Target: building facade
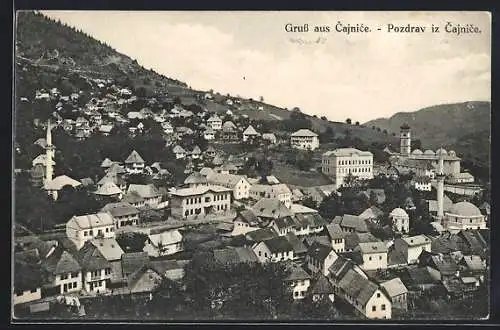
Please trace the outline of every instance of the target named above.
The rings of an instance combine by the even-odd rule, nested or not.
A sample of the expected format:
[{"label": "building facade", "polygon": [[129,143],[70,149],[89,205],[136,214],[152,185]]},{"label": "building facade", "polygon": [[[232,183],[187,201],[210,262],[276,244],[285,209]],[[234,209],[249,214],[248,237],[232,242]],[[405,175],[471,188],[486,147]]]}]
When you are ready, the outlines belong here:
[{"label": "building facade", "polygon": [[231,208],[231,196],[232,190],[228,188],[219,186],[201,186],[194,188],[184,188],[178,189],[171,193],[170,203],[172,216],[179,219],[191,219],[205,216],[210,214],[225,213],[229,212]]},{"label": "building facade", "polygon": [[301,129],[291,134],[290,143],[293,148],[304,150],[314,150],[319,148],[319,140],[317,134],[308,129]]},{"label": "building facade", "polygon": [[337,189],[343,185],[346,177],[351,175],[360,179],[373,179],[373,154],[367,151],[363,151],[353,148],[341,148],[331,151],[325,152],[322,157],[322,173],[330,177],[335,181],[335,185]]}]

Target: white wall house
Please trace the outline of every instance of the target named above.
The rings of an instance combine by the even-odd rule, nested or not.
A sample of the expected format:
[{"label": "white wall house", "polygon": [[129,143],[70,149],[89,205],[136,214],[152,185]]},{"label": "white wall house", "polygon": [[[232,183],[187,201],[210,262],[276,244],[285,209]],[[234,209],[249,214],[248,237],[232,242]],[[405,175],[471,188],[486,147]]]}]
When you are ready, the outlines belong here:
[{"label": "white wall house", "polygon": [[314,150],[319,148],[319,140],[317,134],[308,129],[301,129],[291,134],[290,141],[292,147],[297,149],[308,150]]},{"label": "white wall house", "polygon": [[233,197],[236,200],[247,198],[250,196],[250,184],[244,176],[231,174],[213,173],[207,177],[208,183],[214,185],[222,186],[231,189]]},{"label": "white wall house", "polygon": [[273,184],[271,185],[255,183],[256,184],[252,184],[249,190],[249,196],[254,199],[259,200],[262,198],[274,198],[279,200],[288,208],[290,208],[292,204],[292,192],[287,185],[282,183],[278,184]]},{"label": "white wall house", "polygon": [[85,242],[99,237],[106,238],[115,238],[115,226],[113,217],[109,213],[101,212],[102,213],[91,214],[80,216],[74,216],[66,223],[66,235],[75,245],[79,249],[83,246]]},{"label": "white wall house", "polygon": [[218,114],[213,114],[207,121],[207,126],[213,129],[214,130],[220,130],[222,127],[222,120],[216,115]]},{"label": "white wall house", "polygon": [[228,188],[219,186],[199,186],[195,188],[184,188],[178,189],[170,193],[171,197],[170,199],[171,213],[174,218],[181,219],[195,218],[202,217],[209,214],[221,214],[228,213],[231,208],[231,196],[232,190]]},{"label": "white wall house", "polygon": [[150,234],[147,239],[144,247],[143,251],[147,252],[150,257],[157,257],[169,255],[182,251],[183,248],[182,243],[182,234],[177,230],[169,230],[164,232],[156,234]]},{"label": "white wall house", "polygon": [[280,237],[275,237],[259,243],[255,244],[252,248],[255,254],[261,263],[272,262],[278,262],[282,261],[293,260],[294,256],[293,247],[285,237],[279,236]]},{"label": "white wall house", "polygon": [[409,216],[406,211],[401,208],[394,208],[389,215],[390,220],[391,218],[392,223],[392,227],[394,231],[398,233],[407,234],[409,231]]},{"label": "white wall house", "polygon": [[399,238],[394,241],[394,248],[403,254],[408,264],[417,263],[420,255],[423,251],[431,252],[431,239],[424,235],[415,236]]},{"label": "white wall house", "polygon": [[359,243],[358,247],[354,250],[358,250],[360,251],[363,263],[359,266],[364,270],[372,270],[387,269],[387,262],[388,250],[384,242],[368,242],[366,243]]},{"label": "white wall house", "polygon": [[373,154],[368,151],[363,151],[353,148],[341,148],[331,151],[325,152],[322,157],[322,172],[333,179],[337,188],[341,187],[344,183],[344,180],[349,174],[360,179],[373,179]]}]

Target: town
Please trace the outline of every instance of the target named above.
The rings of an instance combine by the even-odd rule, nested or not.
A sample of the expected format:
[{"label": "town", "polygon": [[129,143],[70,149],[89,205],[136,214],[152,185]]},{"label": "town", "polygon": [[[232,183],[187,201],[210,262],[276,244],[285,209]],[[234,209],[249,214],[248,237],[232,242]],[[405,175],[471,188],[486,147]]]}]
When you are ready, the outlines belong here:
[{"label": "town", "polygon": [[[77,74],[70,78],[86,87],[68,89],[55,84],[48,88],[37,87],[32,94],[16,94],[17,125],[28,125],[34,136],[23,135],[23,143],[15,137],[13,273],[12,303],[16,319],[76,319],[217,320],[229,319],[300,320],[479,318],[488,315],[490,254],[490,205],[489,178],[476,178],[462,163],[459,153],[442,147],[435,150],[414,143],[412,127],[405,123],[392,137],[396,144],[364,144],[352,133],[316,129],[300,108],[290,109],[290,118],[271,121],[254,119],[270,110],[264,102],[208,91],[152,94],[126,80]],[[35,65],[25,58],[18,59],[23,71],[34,70]]]}]

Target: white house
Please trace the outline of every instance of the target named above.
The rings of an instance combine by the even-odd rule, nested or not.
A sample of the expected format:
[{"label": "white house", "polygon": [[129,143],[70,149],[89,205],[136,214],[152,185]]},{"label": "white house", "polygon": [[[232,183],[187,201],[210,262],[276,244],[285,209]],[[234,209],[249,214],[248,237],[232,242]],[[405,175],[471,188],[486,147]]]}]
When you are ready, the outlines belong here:
[{"label": "white house", "polygon": [[62,249],[62,247],[57,247],[55,251],[45,259],[41,261],[41,266],[42,272],[47,280],[48,286],[56,291],[60,294],[75,292],[79,292],[82,288],[83,281],[82,280],[82,268],[78,262],[69,252]]},{"label": "white house", "polygon": [[176,145],[173,149],[173,153],[176,155],[176,159],[182,159],[186,157],[186,153],[185,149],[183,149],[180,145]]},{"label": "white house", "polygon": [[261,263],[272,262],[277,262],[289,260],[293,260],[294,258],[293,246],[289,242],[284,236],[278,236],[255,244],[252,248],[255,254]]},{"label": "white house", "polygon": [[152,184],[130,184],[128,188],[127,193],[128,194],[135,192],[144,199],[145,204],[153,208],[157,208],[160,207],[162,199],[162,193]]},{"label": "white house", "polygon": [[325,152],[322,156],[322,173],[332,178],[335,182],[336,189],[340,187],[344,184],[344,180],[349,174],[360,179],[373,179],[373,154],[368,151],[363,151],[353,148],[340,148],[335,150]]},{"label": "white house", "polygon": [[216,131],[216,130],[220,130],[222,127],[222,119],[217,116],[217,114],[213,114],[207,121],[207,126],[211,128]]},{"label": "white house", "polygon": [[355,251],[359,251],[361,255],[362,260],[362,264],[359,266],[364,270],[372,270],[387,269],[388,259],[388,249],[385,243],[381,242],[367,242],[365,243],[359,243],[358,247],[356,247]]},{"label": "white house", "polygon": [[225,187],[231,189],[233,193],[233,198],[236,200],[245,198],[249,198],[250,194],[249,195],[250,189],[250,184],[244,176],[231,174],[214,173],[206,177],[209,184],[211,184]]},{"label": "white house", "polygon": [[258,137],[261,135],[253,128],[254,127],[250,125],[244,130],[243,135],[243,141],[245,142],[252,138]]},{"label": "white house", "polygon": [[288,268],[289,274],[284,278],[285,285],[289,286],[292,292],[292,296],[294,300],[297,300],[305,298],[308,292],[311,282],[311,276],[301,267],[296,265],[292,265]]},{"label": "white house", "polygon": [[136,150],[133,150],[129,156],[127,158],[124,163],[125,163],[125,168],[128,174],[138,174],[143,173],[144,169],[145,163],[144,159],[140,156]]},{"label": "white house", "polygon": [[319,140],[317,134],[308,129],[301,129],[291,134],[290,141],[292,147],[297,149],[308,150],[314,150],[319,148]]},{"label": "white house", "polygon": [[66,223],[66,235],[75,245],[79,249],[83,246],[85,242],[99,237],[106,238],[115,238],[115,229],[114,220],[110,213],[98,213],[94,214],[91,214],[79,216],[74,216]]},{"label": "white house", "polygon": [[423,251],[431,252],[431,239],[424,235],[418,235],[416,236],[399,238],[394,241],[394,248],[398,251],[403,254],[408,264],[417,263],[420,255]]},{"label": "white house", "polygon": [[215,131],[211,128],[209,128],[204,131],[204,139],[207,140],[214,140],[215,138]]},{"label": "white house", "polygon": [[405,234],[409,232],[409,216],[406,211],[401,208],[396,208],[389,213],[389,217],[391,220],[393,229],[395,232]]},{"label": "white house", "polygon": [[287,208],[291,208],[292,202],[292,192],[287,185],[282,183],[278,184],[274,184],[272,185],[255,183],[251,185],[249,192],[249,196],[257,200],[264,198],[271,198],[280,200]]},{"label": "white house", "polygon": [[177,230],[169,230],[160,233],[154,234],[150,234],[147,239],[145,245],[143,249],[144,252],[147,252],[150,257],[159,257],[174,254],[183,250],[182,241],[182,234]]},{"label": "white house", "polygon": [[200,186],[192,188],[181,188],[171,192],[170,196],[171,213],[173,218],[182,219],[202,217],[211,214],[221,214],[228,213],[231,208],[231,189],[224,187],[212,185],[214,186]]},{"label": "white house", "polygon": [[110,203],[104,206],[101,210],[101,212],[109,212],[112,216],[115,222],[115,226],[117,229],[122,227],[131,225],[134,226],[138,225],[139,221],[139,210],[135,207],[128,203],[122,202],[118,202],[116,203]]},{"label": "white house", "polygon": [[325,276],[328,276],[330,266],[337,260],[338,254],[333,250],[331,246],[327,246],[316,241],[311,244],[308,249],[305,260],[307,267],[313,275],[314,274],[320,273]]},{"label": "white house", "polygon": [[262,221],[249,209],[246,209],[239,212],[233,221],[234,224],[233,229],[231,236],[245,235],[246,233],[254,231],[260,229]]},{"label": "white house", "polygon": [[413,186],[415,187],[415,189],[422,191],[430,191],[432,190],[431,179],[429,176],[418,176],[412,179]]},{"label": "white house", "polygon": [[339,224],[330,224],[326,226],[327,233],[331,241],[331,245],[334,251],[338,253],[346,252],[345,251],[345,238],[346,234],[342,229]]},{"label": "white house", "polygon": [[168,122],[163,122],[161,125],[164,133],[168,135],[172,134],[174,133],[174,129],[172,125]]},{"label": "white house", "polygon": [[87,241],[81,249],[75,253],[75,257],[78,261],[82,269],[82,281],[83,279],[82,288],[89,293],[105,293],[107,290],[107,284],[111,279],[112,265],[102,254],[96,246],[89,241]]}]

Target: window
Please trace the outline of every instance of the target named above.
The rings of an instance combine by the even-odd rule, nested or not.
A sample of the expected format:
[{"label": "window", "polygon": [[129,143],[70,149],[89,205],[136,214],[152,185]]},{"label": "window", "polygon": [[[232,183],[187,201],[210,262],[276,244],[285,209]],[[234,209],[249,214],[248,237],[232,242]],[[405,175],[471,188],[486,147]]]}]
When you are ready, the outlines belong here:
[{"label": "window", "polygon": [[372,259],[372,257],[369,257],[369,261],[373,260]]},{"label": "window", "polygon": [[386,310],[386,305],[384,304],[381,305],[381,310],[384,311]]},{"label": "window", "polygon": [[379,256],[379,260],[382,260],[382,256]]},{"label": "window", "polygon": [[376,306],[372,306],[372,311],[376,311]]},{"label": "window", "polygon": [[263,255],[267,258],[268,257],[267,252]]},{"label": "window", "polygon": [[61,274],[60,277],[61,280],[66,280],[68,278],[68,274]]},{"label": "window", "polygon": [[109,232],[109,228],[106,228],[105,231],[106,233]]},{"label": "window", "polygon": [[258,253],[259,257],[262,255],[262,251],[259,251]]},{"label": "window", "polygon": [[298,291],[295,291],[294,294],[295,297],[298,297],[299,293]]},{"label": "window", "polygon": [[377,298],[380,298],[380,293],[377,293]]},{"label": "window", "polygon": [[88,232],[86,231],[83,232],[84,236],[84,237],[88,235]]},{"label": "window", "polygon": [[63,286],[63,292],[67,292],[68,290],[68,286],[69,285],[65,284]]},{"label": "window", "polygon": [[37,288],[34,288],[29,291],[32,293],[36,293],[37,292]]}]

